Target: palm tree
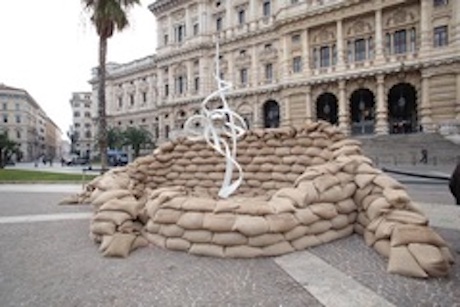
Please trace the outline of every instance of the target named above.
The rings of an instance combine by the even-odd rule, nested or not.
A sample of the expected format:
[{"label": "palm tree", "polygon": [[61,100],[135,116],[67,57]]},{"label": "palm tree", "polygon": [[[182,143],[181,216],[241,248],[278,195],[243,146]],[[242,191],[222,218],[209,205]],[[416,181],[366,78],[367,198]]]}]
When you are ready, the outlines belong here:
[{"label": "palm tree", "polygon": [[4,133],[0,133],[0,168],[4,168],[6,164],[11,158],[13,154],[19,151],[19,144],[9,139],[7,133],[3,132]]},{"label": "palm tree", "polygon": [[91,22],[94,24],[99,40],[99,56],[98,79],[98,99],[99,145],[99,149],[101,157],[101,172],[104,173],[107,169],[107,148],[108,144],[105,93],[106,69],[107,42],[109,38],[113,36],[115,30],[121,31],[126,28],[129,24],[127,16],[127,11],[135,5],[140,4],[140,0],[82,0],[85,7],[90,13]]},{"label": "palm tree", "polygon": [[112,127],[108,129],[107,137],[108,141],[108,148],[111,149],[120,149],[123,145],[124,141],[124,137],[123,133],[119,128],[115,127]]},{"label": "palm tree", "polygon": [[130,145],[134,152],[134,157],[138,157],[139,156],[140,148],[144,145],[153,144],[152,139],[150,132],[142,128],[129,127],[123,132],[124,138],[125,140],[124,145]]}]

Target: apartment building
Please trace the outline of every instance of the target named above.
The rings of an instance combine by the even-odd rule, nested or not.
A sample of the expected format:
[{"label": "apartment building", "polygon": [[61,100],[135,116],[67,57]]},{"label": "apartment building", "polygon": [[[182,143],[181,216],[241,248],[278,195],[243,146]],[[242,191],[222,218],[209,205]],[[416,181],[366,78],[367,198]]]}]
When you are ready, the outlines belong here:
[{"label": "apartment building", "polygon": [[[160,142],[179,134],[186,119],[199,111],[202,100],[217,87],[214,79],[216,42],[220,44],[219,64],[221,77],[234,85],[228,96],[228,102],[235,111],[242,115],[250,127],[275,127],[285,125],[295,125],[322,119],[337,125],[345,132],[353,135],[410,133],[460,129],[460,1],[446,0],[229,0],[157,0],[149,6],[157,21],[157,48],[155,54],[124,64],[109,64],[106,88],[109,125],[124,127],[131,125],[146,127]],[[97,97],[97,76],[93,69],[93,96]],[[221,103],[215,100],[215,108]]]},{"label": "apartment building", "polygon": [[82,157],[92,157],[95,146],[95,126],[93,120],[95,111],[90,92],[76,92],[72,94],[70,101],[72,112],[73,125],[70,128],[69,134],[71,141],[71,148],[70,152]]},{"label": "apartment building", "polygon": [[55,123],[50,119],[40,106],[26,90],[12,87],[0,83],[0,99],[1,113],[0,130],[7,133],[9,139],[19,144],[20,154],[13,157],[14,161],[21,161],[28,162],[33,161],[44,155],[48,157],[56,157],[59,150],[62,133]]}]

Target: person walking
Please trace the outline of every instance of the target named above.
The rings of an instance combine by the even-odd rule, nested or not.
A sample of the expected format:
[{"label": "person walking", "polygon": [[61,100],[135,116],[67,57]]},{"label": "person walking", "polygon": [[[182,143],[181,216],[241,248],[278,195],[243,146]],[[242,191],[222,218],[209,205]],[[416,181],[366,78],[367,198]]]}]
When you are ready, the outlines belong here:
[{"label": "person walking", "polygon": [[456,200],[456,204],[459,205],[460,205],[460,163],[458,163],[450,179],[449,183],[449,187],[452,194]]}]

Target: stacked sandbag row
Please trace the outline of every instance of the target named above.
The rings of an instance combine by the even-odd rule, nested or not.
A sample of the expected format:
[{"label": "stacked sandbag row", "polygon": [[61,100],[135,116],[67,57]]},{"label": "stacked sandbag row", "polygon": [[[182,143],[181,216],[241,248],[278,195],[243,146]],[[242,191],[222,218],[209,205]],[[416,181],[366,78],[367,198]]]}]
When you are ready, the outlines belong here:
[{"label": "stacked sandbag row", "polygon": [[[146,208],[149,219],[146,225],[144,236],[154,244],[170,249],[185,251],[194,254],[223,257],[250,257],[279,255],[324,243],[350,235],[353,231],[357,208],[351,198],[357,188],[350,177],[341,173],[338,166],[330,165],[326,167],[315,167],[305,179],[298,182],[297,187],[283,188],[279,190],[268,200],[262,197],[249,197],[237,196],[223,201],[204,196],[191,196],[184,187],[167,187],[158,189],[152,192],[146,204]],[[336,174],[330,172],[335,170]]]},{"label": "stacked sandbag row", "polygon": [[413,204],[403,186],[397,181],[366,163],[362,163],[356,170],[354,180],[358,188],[354,196],[354,202],[360,206],[355,231],[363,235],[367,245],[372,247],[382,255],[389,258],[388,271],[414,277],[443,276],[448,274],[453,258],[444,240],[427,226],[428,220],[422,211]]},{"label": "stacked sandbag row", "polygon": [[[312,165],[321,165],[333,158],[332,152],[328,147],[335,141],[343,140],[344,135],[335,128],[323,123],[316,123],[300,129],[290,127],[278,129],[249,131],[238,141],[237,160],[243,168],[244,180],[236,194],[248,196],[273,194],[277,190],[281,188],[291,186],[297,177],[304,172],[306,168]],[[164,144],[158,148],[150,158],[138,163],[134,170],[129,173],[131,177],[143,182],[145,186],[154,189],[158,187],[173,186],[183,186],[195,191],[213,196],[217,195],[222,183],[226,164],[225,159],[216,152],[204,141],[194,141],[184,138],[180,138],[174,141]],[[238,175],[235,171],[234,178]]]}]

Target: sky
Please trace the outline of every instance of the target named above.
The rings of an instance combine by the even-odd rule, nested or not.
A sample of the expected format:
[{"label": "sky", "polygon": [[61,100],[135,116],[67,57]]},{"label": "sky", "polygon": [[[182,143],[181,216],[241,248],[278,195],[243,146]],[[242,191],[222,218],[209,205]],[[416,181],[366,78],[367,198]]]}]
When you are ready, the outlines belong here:
[{"label": "sky", "polygon": [[[91,69],[98,64],[98,39],[93,26],[90,21],[88,12],[84,10],[81,0],[15,0],[11,1],[0,0],[0,83],[27,91],[61,130],[64,138],[72,122],[72,114],[70,106],[70,100],[73,92],[92,91],[88,81],[91,77]],[[141,5],[132,9],[128,16],[131,25],[122,32],[118,32],[108,41],[107,62],[126,63],[153,54],[156,47],[156,24],[154,15],[146,7],[155,0],[141,0]]]}]

